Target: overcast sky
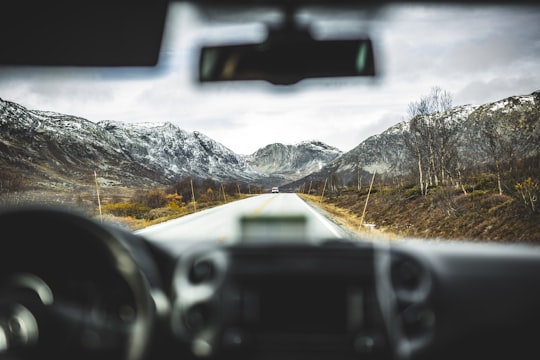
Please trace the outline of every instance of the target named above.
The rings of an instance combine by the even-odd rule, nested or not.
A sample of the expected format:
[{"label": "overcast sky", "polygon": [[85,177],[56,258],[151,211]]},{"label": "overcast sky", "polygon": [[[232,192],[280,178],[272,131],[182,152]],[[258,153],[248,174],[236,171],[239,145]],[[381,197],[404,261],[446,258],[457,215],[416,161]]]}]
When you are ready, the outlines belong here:
[{"label": "overcast sky", "polygon": [[[88,69],[82,72],[76,69],[0,69],[0,97],[33,109],[54,111],[82,117],[92,121],[108,119],[126,122],[170,122],[187,131],[200,131],[238,153],[249,154],[270,143],[294,144],[304,140],[318,139],[347,152],[367,138],[406,118],[407,104],[428,93],[434,85],[452,93],[454,105],[486,103],[514,95],[524,95],[540,89],[540,8],[491,7],[487,8],[428,7],[420,6],[391,9],[351,30],[349,22],[357,17],[344,15],[338,18],[346,31],[368,33],[375,44],[377,68],[379,75],[376,79],[335,80],[317,84],[311,83],[289,87],[230,85],[198,86],[193,82],[197,47],[203,41],[218,41],[215,39],[262,38],[261,28],[247,24],[242,27],[207,28],[194,10],[177,5],[168,15],[175,27],[168,27],[163,45],[159,71],[142,69]],[[324,34],[325,26],[334,23],[327,19],[319,24],[319,31]]]}]

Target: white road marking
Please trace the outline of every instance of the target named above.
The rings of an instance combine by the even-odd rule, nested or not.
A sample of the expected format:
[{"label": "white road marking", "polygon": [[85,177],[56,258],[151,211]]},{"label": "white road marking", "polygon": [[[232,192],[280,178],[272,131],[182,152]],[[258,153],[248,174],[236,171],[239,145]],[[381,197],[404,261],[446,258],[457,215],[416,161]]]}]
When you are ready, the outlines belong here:
[{"label": "white road marking", "polygon": [[343,238],[343,237],[336,229],[335,225],[334,225],[327,219],[311,207],[311,206],[301,199],[300,199],[304,204],[311,212],[332,234],[338,238]]}]

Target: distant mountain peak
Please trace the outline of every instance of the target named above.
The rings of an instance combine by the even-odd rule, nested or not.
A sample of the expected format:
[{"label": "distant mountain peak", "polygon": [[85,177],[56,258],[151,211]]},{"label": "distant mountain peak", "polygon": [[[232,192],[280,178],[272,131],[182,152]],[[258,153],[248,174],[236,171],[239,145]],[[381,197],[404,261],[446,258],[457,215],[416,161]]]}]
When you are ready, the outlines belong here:
[{"label": "distant mountain peak", "polygon": [[325,165],[342,155],[342,151],[317,140],[308,140],[292,145],[286,145],[282,143],[278,143],[270,144],[258,150],[254,153],[246,157],[249,164],[255,169],[260,172],[282,176],[285,180],[293,181],[315,171],[319,170]]}]

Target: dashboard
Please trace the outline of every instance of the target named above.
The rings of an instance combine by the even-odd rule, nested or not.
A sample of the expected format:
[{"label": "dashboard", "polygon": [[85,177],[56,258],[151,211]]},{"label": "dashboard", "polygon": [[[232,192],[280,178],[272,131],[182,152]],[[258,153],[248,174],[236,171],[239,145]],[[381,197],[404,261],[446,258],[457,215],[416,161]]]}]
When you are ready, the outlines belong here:
[{"label": "dashboard", "polygon": [[160,359],[518,359],[539,358],[540,313],[540,248],[527,245],[486,244],[428,241],[374,241],[329,239],[320,243],[284,242],[237,243],[195,242],[179,251],[111,224],[101,223],[77,213],[51,208],[19,208],[0,212],[0,359],[118,359],[127,360]]}]

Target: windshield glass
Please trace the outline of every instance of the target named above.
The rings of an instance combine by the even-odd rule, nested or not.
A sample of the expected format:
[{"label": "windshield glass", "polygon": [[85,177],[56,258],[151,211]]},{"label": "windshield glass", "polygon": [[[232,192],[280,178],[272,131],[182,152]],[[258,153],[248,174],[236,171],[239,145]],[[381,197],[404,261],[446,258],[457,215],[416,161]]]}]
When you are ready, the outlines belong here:
[{"label": "windshield glass", "polygon": [[76,207],[137,230],[160,219],[181,216],[249,194],[294,192],[326,209],[338,221],[363,236],[408,237],[535,242],[540,241],[540,122],[540,6],[395,5],[371,9],[326,11],[315,7],[300,10],[295,16],[298,23],[308,24],[315,39],[368,37],[373,41],[376,77],[318,79],[304,80],[288,87],[256,81],[232,83],[199,84],[196,78],[200,46],[264,41],[267,33],[266,25],[279,23],[283,15],[276,9],[211,13],[187,3],[174,2],[170,5],[158,66],[105,68],[0,66],[0,147],[0,192],[2,203],[46,202]]}]

